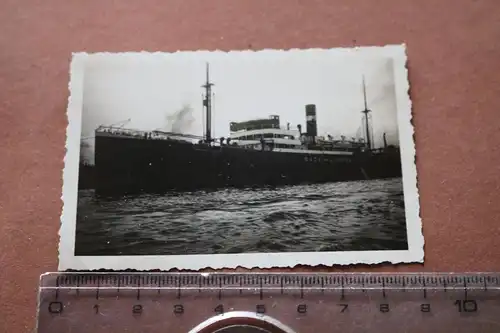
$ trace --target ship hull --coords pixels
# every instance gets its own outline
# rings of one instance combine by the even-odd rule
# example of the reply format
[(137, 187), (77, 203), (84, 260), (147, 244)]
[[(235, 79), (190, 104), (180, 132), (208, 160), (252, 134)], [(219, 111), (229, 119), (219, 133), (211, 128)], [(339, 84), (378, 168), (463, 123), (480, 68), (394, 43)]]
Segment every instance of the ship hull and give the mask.
[(252, 150), (229, 146), (216, 147), (180, 141), (122, 137), (110, 135), (111, 136), (96, 136), (95, 150), (96, 192), (103, 195), (124, 194), (132, 194), (144, 192), (159, 193), (170, 191), (190, 191), (231, 187), (251, 187), (274, 186), (359, 180), (365, 179), (401, 177), (401, 167), (399, 154), (379, 154), (375, 156), (341, 155), (325, 155)]

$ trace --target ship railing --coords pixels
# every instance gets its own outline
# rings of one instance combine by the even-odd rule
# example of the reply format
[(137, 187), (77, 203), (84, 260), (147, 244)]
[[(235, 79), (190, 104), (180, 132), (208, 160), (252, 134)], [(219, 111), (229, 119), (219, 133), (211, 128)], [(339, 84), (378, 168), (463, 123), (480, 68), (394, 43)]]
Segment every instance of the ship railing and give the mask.
[(119, 127), (105, 126), (101, 126), (96, 129), (97, 132), (126, 135), (135, 136), (143, 136), (148, 132), (140, 130)]
[(150, 132), (141, 130), (120, 127), (106, 126), (100, 126), (95, 130), (98, 132), (110, 133), (117, 134), (122, 134), (139, 135), (143, 135)]
[(158, 140), (163, 140), (194, 139), (199, 140), (203, 137), (194, 135), (181, 133), (158, 131), (160, 130), (146, 131), (126, 128), (106, 126), (101, 126), (95, 130), (99, 132), (120, 135), (124, 136), (128, 136), (141, 139)]
[(230, 128), (230, 133), (239, 133), (256, 130), (267, 130), (271, 129), (272, 130), (276, 130), (291, 131), (298, 132), (298, 130), (293, 128), (289, 128), (286, 126), (279, 126), (265, 125), (261, 125), (259, 126), (254, 126), (242, 127), (237, 130), (231, 130)]

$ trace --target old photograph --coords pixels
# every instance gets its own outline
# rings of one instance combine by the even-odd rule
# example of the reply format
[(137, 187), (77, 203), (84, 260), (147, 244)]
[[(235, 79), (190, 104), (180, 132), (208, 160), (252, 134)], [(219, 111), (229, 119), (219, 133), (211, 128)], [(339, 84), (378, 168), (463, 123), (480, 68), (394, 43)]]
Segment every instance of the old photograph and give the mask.
[(424, 262), (424, 243), (421, 227), (406, 53), (404, 44), (375, 47), (294, 50), (158, 52), (98, 53), (74, 53), (71, 61), (65, 167), (63, 175), (63, 208), (59, 252), (59, 269), (185, 269), (251, 267), (292, 267), (298, 265), (319, 265)]

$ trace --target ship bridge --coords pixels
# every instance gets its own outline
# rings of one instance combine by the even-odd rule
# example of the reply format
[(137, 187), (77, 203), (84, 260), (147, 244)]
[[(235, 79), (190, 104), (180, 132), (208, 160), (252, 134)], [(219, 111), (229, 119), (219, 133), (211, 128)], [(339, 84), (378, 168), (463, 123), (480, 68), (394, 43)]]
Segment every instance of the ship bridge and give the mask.
[(300, 133), (296, 130), (284, 129), (280, 128), (280, 117), (277, 115), (271, 115), (267, 118), (263, 118), (239, 122), (230, 122), (230, 139), (239, 146), (248, 147), (248, 148), (260, 146), (261, 140), (272, 141), (275, 147), (288, 148), (298, 148), (301, 144), (299, 139)]

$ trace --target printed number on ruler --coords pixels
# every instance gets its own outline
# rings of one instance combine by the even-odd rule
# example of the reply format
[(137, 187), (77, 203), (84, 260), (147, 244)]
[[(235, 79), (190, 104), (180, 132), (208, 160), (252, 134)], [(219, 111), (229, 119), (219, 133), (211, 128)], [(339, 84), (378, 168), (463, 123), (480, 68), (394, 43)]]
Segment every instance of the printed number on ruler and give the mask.
[[(354, 331), (353, 325), (369, 326), (374, 324), (390, 329), (395, 325), (412, 323), (415, 332), (453, 325), (460, 332), (465, 329), (489, 332), (493, 327), (500, 328), (500, 304), (498, 275), (476, 274), (469, 275), (447, 274), (275, 274), (158, 274), (58, 274), (47, 276), (42, 280), (39, 315), (39, 332), (43, 333), (44, 324), (51, 327), (77, 317), (82, 325), (99, 333), (99, 327), (115, 326), (119, 328), (128, 327), (139, 329), (144, 325), (164, 330), (171, 325), (187, 332), (197, 325), (211, 318), (224, 317), (239, 310), (252, 313), (258, 318), (273, 318), (292, 328), (296, 332), (307, 332), (306, 327), (324, 331), (334, 321), (337, 327), (347, 332)], [(106, 318), (114, 323), (103, 322)]]

